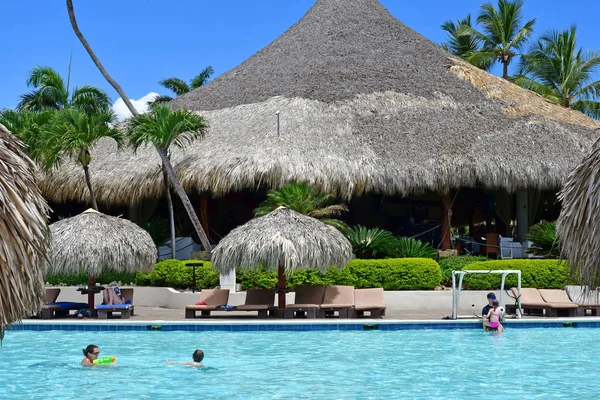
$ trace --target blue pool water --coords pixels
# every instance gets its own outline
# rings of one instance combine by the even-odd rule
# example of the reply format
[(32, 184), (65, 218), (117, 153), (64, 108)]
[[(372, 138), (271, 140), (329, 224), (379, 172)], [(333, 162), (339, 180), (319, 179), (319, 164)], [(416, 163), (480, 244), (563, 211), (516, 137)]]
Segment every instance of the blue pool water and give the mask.
[[(130, 398), (175, 399), (183, 398), (228, 399), (314, 398), (319, 399), (390, 398), (519, 399), (596, 398), (600, 390), (600, 329), (549, 329), (511, 329), (501, 335), (471, 330), (262, 332), (122, 332), (16, 331), (8, 332), (0, 349), (0, 399)], [(98, 345), (103, 356), (113, 355), (119, 358), (114, 366), (86, 368), (79, 365), (82, 358), (81, 349), (91, 343)], [(164, 358), (188, 362), (195, 347), (205, 350), (207, 369), (165, 365)]]

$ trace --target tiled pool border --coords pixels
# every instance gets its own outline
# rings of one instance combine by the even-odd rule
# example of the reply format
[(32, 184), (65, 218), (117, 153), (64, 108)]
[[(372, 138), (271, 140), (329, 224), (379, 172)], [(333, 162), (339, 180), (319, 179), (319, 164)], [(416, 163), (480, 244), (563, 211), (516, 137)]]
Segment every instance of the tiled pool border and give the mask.
[[(13, 325), (9, 330), (16, 331), (47, 331), (51, 330), (96, 332), (103, 331), (189, 331), (197, 332), (208, 331), (321, 331), (328, 330), (351, 331), (375, 330), (388, 331), (411, 330), (446, 329), (481, 329), (481, 321), (463, 320), (451, 321), (441, 320), (414, 321), (406, 320), (291, 320), (268, 321), (264, 320), (248, 321), (230, 320), (178, 321), (128, 321), (124, 320), (104, 321), (67, 321), (53, 320), (37, 321), (27, 320), (22, 323)], [(548, 318), (537, 320), (530, 320), (526, 319), (505, 321), (504, 325), (507, 329), (546, 328), (600, 328), (600, 318)]]

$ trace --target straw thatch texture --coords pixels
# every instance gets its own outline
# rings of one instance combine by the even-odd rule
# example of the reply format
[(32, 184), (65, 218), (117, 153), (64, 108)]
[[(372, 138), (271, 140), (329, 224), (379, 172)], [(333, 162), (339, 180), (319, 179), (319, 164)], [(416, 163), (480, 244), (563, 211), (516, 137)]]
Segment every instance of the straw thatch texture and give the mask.
[[(219, 194), (259, 185), (280, 186), (290, 181), (309, 181), (347, 197), (366, 191), (401, 194), (459, 187), (483, 186), (511, 191), (522, 188), (548, 189), (560, 187), (570, 171), (587, 152), (598, 135), (594, 131), (600, 124), (576, 112), (545, 101), (539, 96), (458, 60), (396, 19), (377, 0), (319, 0), (301, 20), (273, 42), (237, 67), (203, 86), (174, 100), (171, 106), (190, 109), (203, 115), (209, 123), (208, 136), (183, 151), (173, 150), (173, 164), (186, 189), (207, 190)], [(159, 161), (152, 148), (140, 149), (135, 156), (126, 151), (119, 154), (111, 141), (102, 141), (93, 152), (92, 172), (99, 202), (132, 203), (141, 197), (162, 195)], [(45, 194), (55, 201), (84, 200), (87, 195), (82, 171), (73, 164), (68, 164), (44, 180), (42, 187)], [(278, 134), (276, 110), (280, 112), (280, 126)]]
[(136, 272), (152, 270), (157, 260), (157, 249), (150, 235), (140, 227), (128, 220), (106, 215), (91, 209), (77, 216), (61, 220), (50, 225), (51, 235), (51, 244), (49, 254), (49, 263), (45, 273), (51, 275), (74, 274), (81, 272), (86, 272), (92, 275), (97, 275), (104, 271)]
[(0, 340), (5, 326), (38, 313), (45, 301), (43, 278), (43, 269), (49, 237), (48, 222), (48, 207), (36, 185), (35, 178), (35, 166), (21, 149), (22, 144), (0, 123), (0, 293)]
[(577, 167), (570, 175), (559, 196), (562, 206), (561, 213), (557, 222), (557, 231), (561, 239), (561, 246), (562, 252), (569, 262), (573, 276), (580, 278), (583, 282), (591, 288), (595, 288), (600, 285), (600, 140), (590, 153)]
[(352, 247), (343, 234), (336, 229), (314, 218), (306, 216), (287, 208), (280, 207), (267, 215), (254, 219), (230, 232), (227, 236), (222, 239), (214, 250), (212, 259), (213, 267), (223, 272), (227, 272), (234, 269), (254, 268), (260, 266), (264, 266), (269, 270), (277, 270), (279, 265), (283, 265), (286, 275), (299, 268), (317, 268), (324, 271), (331, 266), (341, 267), (347, 263), (352, 256)]

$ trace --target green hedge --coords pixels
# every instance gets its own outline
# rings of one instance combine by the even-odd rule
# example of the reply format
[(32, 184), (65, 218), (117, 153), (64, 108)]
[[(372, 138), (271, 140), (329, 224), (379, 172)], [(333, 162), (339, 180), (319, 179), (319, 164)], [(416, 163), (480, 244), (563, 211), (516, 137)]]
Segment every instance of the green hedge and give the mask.
[[(557, 260), (525, 259), (515, 259), (513, 260), (502, 260), (479, 262), (472, 263), (462, 269), (465, 270), (521, 270), (521, 287), (544, 289), (549, 288), (562, 288), (568, 284), (568, 271), (566, 262)], [(497, 274), (483, 275), (477, 275), (473, 274), (465, 276), (464, 283), (465, 287), (475, 290), (484, 290), (499, 289), (501, 282), (501, 275)], [(512, 274), (507, 276), (505, 284), (505, 288), (509, 288), (517, 285), (517, 276)]]
[[(50, 285), (56, 286), (59, 285), (75, 286), (88, 283), (88, 273), (80, 273), (73, 275), (53, 275), (45, 277), (44, 281)], [(136, 273), (107, 272), (95, 277), (95, 281), (102, 284), (108, 284), (114, 282), (121, 282), (122, 285), (137, 284)]]
[[(331, 268), (323, 273), (313, 269), (302, 269), (295, 271), (286, 281), (288, 288), (306, 284), (339, 285), (349, 285), (359, 288), (382, 287), (386, 290), (430, 290), (439, 285), (442, 279), (442, 273), (439, 265), (435, 260), (424, 258), (400, 258), (402, 259), (352, 260), (343, 269)], [(190, 288), (192, 284), (192, 268), (185, 265), (191, 262), (200, 262), (196, 260), (164, 260), (155, 265), (154, 271), (147, 273), (112, 275), (110, 279), (105, 278), (108, 274), (97, 278), (97, 282), (108, 283), (115, 281), (119, 281), (125, 284), (133, 283), (139, 286), (155, 286), (179, 288)], [(277, 271), (267, 272), (264, 268), (248, 270), (237, 270), (237, 281), (241, 283), (244, 289), (265, 288), (274, 288), (277, 282)], [(213, 270), (210, 262), (203, 261), (204, 266), (196, 268), (196, 285), (198, 289), (216, 287), (219, 283), (219, 273)], [(87, 282), (87, 275), (67, 277), (57, 277), (55, 281), (48, 278), (45, 280), (51, 284), (60, 284), (75, 285)]]
[(461, 270), (467, 265), (477, 262), (488, 261), (488, 258), (484, 256), (473, 256), (467, 255), (465, 256), (455, 256), (443, 257), (438, 260), (442, 273), (442, 284), (448, 287), (451, 287), (452, 277), (452, 270)]
[(193, 268), (185, 265), (188, 263), (203, 263), (203, 266), (195, 266), (196, 280), (196, 288), (200, 289), (205, 288), (213, 288), (219, 284), (219, 273), (213, 270), (211, 262), (195, 260), (177, 260), (171, 259), (169, 260), (164, 260), (156, 264), (152, 272), (146, 273), (137, 273), (136, 284), (140, 286), (151, 286), (181, 288), (191, 288), (193, 285)]
[[(343, 269), (329, 268), (324, 274), (312, 269), (303, 269), (295, 271), (287, 280), (286, 285), (289, 289), (298, 285), (309, 284), (336, 285), (349, 285), (358, 288), (382, 287), (386, 290), (431, 290), (440, 284), (442, 277), (440, 266), (434, 260), (423, 258), (404, 258), (400, 259), (351, 260)], [(255, 269), (253, 270), (237, 270), (237, 278), (244, 289), (265, 288), (273, 288), (277, 282), (277, 271), (268, 272), (264, 269)]]

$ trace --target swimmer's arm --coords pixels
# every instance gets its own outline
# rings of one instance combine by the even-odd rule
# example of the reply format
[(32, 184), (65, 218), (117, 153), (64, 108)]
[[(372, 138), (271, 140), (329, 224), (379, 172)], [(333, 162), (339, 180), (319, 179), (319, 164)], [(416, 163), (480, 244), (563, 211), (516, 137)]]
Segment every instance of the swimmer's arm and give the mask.
[(172, 362), (167, 360), (169, 359), (165, 359), (166, 364), (171, 365), (189, 365), (198, 366), (199, 363), (193, 362)]

